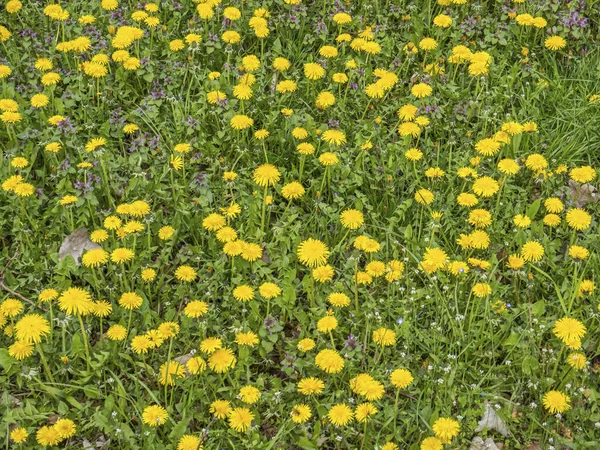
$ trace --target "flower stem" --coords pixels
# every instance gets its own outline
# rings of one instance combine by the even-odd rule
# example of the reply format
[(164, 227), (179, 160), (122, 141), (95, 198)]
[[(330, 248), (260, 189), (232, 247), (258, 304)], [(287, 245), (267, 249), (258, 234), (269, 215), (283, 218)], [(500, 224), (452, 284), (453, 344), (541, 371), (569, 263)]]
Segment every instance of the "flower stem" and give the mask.
[(86, 355), (86, 365), (88, 371), (90, 368), (90, 355), (89, 351), (87, 338), (83, 321), (81, 316), (79, 313), (78, 318), (81, 329), (83, 342)]
[(36, 344), (36, 347), (40, 356), (41, 361), (49, 381), (54, 384), (54, 380), (47, 361), (45, 357), (44, 353), (40, 344)]

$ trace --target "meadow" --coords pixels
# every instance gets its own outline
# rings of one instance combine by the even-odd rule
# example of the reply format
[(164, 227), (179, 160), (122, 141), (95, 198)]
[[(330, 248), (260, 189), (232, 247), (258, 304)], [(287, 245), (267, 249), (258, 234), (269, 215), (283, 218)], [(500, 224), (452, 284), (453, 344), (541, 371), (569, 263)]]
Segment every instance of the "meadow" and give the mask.
[(206, 449), (547, 450), (600, 448), (600, 303), (595, 284), (598, 269), (598, 167), (600, 144), (600, 2), (596, 0), (334, 0), (89, 0), (1, 0), (0, 15), (0, 448), (22, 449)]

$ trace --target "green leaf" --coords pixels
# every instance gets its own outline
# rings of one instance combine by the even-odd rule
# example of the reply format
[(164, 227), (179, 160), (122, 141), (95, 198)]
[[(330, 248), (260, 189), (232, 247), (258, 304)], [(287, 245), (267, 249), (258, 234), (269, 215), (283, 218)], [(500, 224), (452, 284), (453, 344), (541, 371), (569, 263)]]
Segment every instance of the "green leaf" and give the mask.
[(8, 372), (12, 366), (15, 362), (15, 361), (8, 353), (8, 352), (7, 348), (1, 348), (0, 351), (0, 365), (4, 370), (4, 371)]
[(539, 367), (539, 364), (538, 359), (532, 356), (528, 356), (523, 359), (522, 364), (522, 368), (524, 373), (528, 375), (532, 375), (535, 371), (536, 372)]
[(514, 346), (518, 344), (520, 339), (518, 334), (511, 332), (510, 336), (503, 342), (504, 347), (505, 346)]
[(297, 444), (300, 448), (304, 449), (308, 449), (310, 450), (318, 448), (312, 442), (307, 439), (303, 437), (298, 440)]
[(531, 309), (534, 316), (539, 317), (543, 315), (545, 311), (545, 300), (541, 300), (533, 304)]
[(539, 209), (541, 204), (541, 199), (538, 199), (528, 207), (527, 211), (527, 215), (529, 218), (533, 220)]

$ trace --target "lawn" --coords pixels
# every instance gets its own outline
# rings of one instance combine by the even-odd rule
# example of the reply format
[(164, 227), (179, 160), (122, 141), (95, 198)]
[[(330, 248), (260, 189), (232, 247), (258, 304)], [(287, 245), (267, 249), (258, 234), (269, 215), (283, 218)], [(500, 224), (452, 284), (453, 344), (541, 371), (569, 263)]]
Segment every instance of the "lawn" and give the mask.
[(598, 1), (337, 0), (79, 1), (1, 0), (0, 13), (0, 448), (149, 449), (556, 450), (600, 449), (600, 304), (597, 291), (600, 135), (600, 5)]

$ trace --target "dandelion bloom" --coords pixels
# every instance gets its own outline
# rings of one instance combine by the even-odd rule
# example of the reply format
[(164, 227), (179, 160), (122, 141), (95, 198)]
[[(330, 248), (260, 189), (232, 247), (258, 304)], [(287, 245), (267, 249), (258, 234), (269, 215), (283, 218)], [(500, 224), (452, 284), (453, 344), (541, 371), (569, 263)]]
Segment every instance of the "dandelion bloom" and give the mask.
[(233, 353), (230, 349), (226, 348), (221, 348), (212, 353), (208, 360), (208, 364), (211, 370), (217, 373), (224, 373), (235, 366), (237, 360)]
[(245, 115), (236, 115), (231, 118), (230, 123), (231, 127), (236, 130), (244, 130), (249, 128), (254, 124), (254, 120), (251, 118)]
[(329, 332), (333, 330), (338, 327), (338, 322), (336, 318), (333, 316), (328, 315), (318, 320), (317, 325), (317, 330), (320, 332), (325, 333)]
[(435, 421), (432, 427), (434, 433), (436, 437), (440, 439), (443, 443), (447, 443), (451, 441), (454, 437), (458, 435), (460, 428), (459, 424), (456, 420), (442, 417)]
[[(39, 301), (44, 303), (49, 302), (57, 298), (59, 294), (56, 290), (51, 288), (47, 288), (47, 289), (42, 290), (38, 296)], [(1, 308), (0, 306), (0, 310), (1, 312)]]
[(131, 347), (133, 351), (137, 354), (145, 354), (154, 346), (151, 340), (147, 336), (143, 335), (138, 335), (133, 338), (131, 342)]
[(403, 106), (399, 109), (397, 113), (399, 118), (402, 120), (407, 121), (411, 121), (415, 119), (418, 109), (415, 105), (409, 104)]
[(74, 422), (70, 419), (64, 418), (60, 418), (53, 426), (59, 435), (61, 439), (68, 439), (76, 434), (76, 426)]
[(308, 63), (304, 65), (304, 75), (309, 79), (314, 81), (319, 79), (323, 77), (325, 73), (324, 68), (320, 64), (314, 63)]
[(156, 271), (150, 268), (146, 268), (142, 270), (141, 275), (142, 280), (146, 282), (150, 282), (154, 280), (156, 276)]
[(352, 18), (349, 14), (342, 12), (335, 14), (332, 19), (335, 23), (339, 25), (343, 25), (352, 22)]
[(175, 272), (175, 276), (179, 281), (190, 282), (194, 281), (197, 277), (197, 273), (195, 269), (190, 266), (182, 265), (177, 268)]
[(257, 402), (260, 398), (261, 394), (260, 390), (253, 386), (243, 386), (239, 391), (239, 396), (242, 402), (249, 404), (253, 404)]
[(525, 161), (525, 166), (529, 169), (533, 171), (538, 172), (544, 170), (548, 167), (548, 163), (545, 157), (539, 154), (532, 154), (527, 157)]
[(259, 286), (259, 291), (262, 296), (267, 299), (271, 299), (276, 297), (280, 295), (281, 293), (281, 288), (275, 284), (270, 282), (265, 282)]
[(198, 374), (204, 372), (206, 369), (207, 365), (204, 359), (198, 356), (190, 358), (186, 363), (185, 366), (187, 370), (190, 374)]
[(523, 258), (518, 255), (513, 254), (508, 256), (507, 267), (513, 270), (518, 270), (524, 266), (525, 262), (524, 258)]
[(542, 245), (535, 241), (530, 241), (525, 243), (521, 249), (521, 255), (526, 262), (536, 262), (541, 260), (544, 255), (544, 249)]
[(543, 405), (550, 413), (554, 414), (559, 413), (563, 413), (569, 409), (570, 409), (570, 397), (559, 391), (553, 390), (546, 393), (543, 398)]
[(247, 285), (241, 285), (234, 288), (233, 293), (233, 297), (237, 300), (242, 302), (246, 302), (254, 299), (254, 290), (251, 286)]
[(181, 437), (178, 442), (177, 446), (177, 450), (202, 450), (202, 442), (200, 438), (196, 436), (187, 434)]
[(53, 427), (46, 426), (42, 426), (44, 427), (39, 428), (36, 434), (36, 440), (40, 445), (47, 446), (54, 446), (60, 442), (61, 440), (57, 430)]
[(161, 365), (159, 369), (159, 381), (161, 385), (166, 385), (171, 386), (175, 385), (175, 381), (177, 378), (181, 378), (185, 377), (185, 370), (184, 366), (180, 363), (176, 361), (169, 361)]
[(40, 343), (42, 338), (51, 332), (50, 324), (44, 317), (38, 314), (27, 314), (20, 319), (15, 325), (15, 335), (17, 340), (29, 343)]
[(82, 315), (84, 316), (90, 313), (94, 310), (94, 303), (90, 294), (86, 290), (74, 287), (76, 288), (70, 288), (65, 291), (59, 296), (58, 301), (59, 308), (64, 311), (69, 315)]
[(433, 22), (434, 25), (441, 28), (447, 28), (451, 26), (453, 21), (451, 17), (447, 15), (443, 14), (438, 14), (440, 15), (435, 16)]
[(400, 136), (405, 137), (410, 136), (416, 138), (421, 134), (421, 127), (417, 123), (409, 122), (405, 122), (400, 124), (398, 128), (398, 132)]
[(282, 80), (276, 86), (276, 91), (282, 94), (293, 92), (296, 91), (297, 87), (297, 83), (292, 80)]
[(152, 427), (163, 425), (166, 421), (168, 417), (168, 413), (162, 406), (158, 405), (150, 405), (143, 410), (142, 416), (143, 422), (148, 425)]
[(237, 241), (241, 244), (240, 251), (241, 257), (247, 261), (252, 262), (257, 260), (262, 257), (263, 253), (262, 247), (257, 244), (244, 242), (242, 241)]
[(299, 424), (304, 423), (309, 420), (312, 416), (311, 410), (309, 406), (305, 404), (295, 404), (292, 408), (290, 415), (293, 422)]
[(329, 411), (327, 415), (328, 419), (333, 425), (340, 426), (344, 426), (348, 424), (353, 418), (354, 414), (351, 408), (345, 404), (335, 404)]
[(207, 354), (211, 354), (215, 351), (223, 347), (222, 340), (218, 338), (214, 337), (208, 337), (203, 340), (200, 344), (200, 350), (205, 353)]
[(577, 370), (581, 370), (586, 367), (587, 363), (586, 356), (582, 353), (577, 353), (579, 352), (575, 353), (571, 353), (568, 357), (566, 362), (572, 367)]
[(568, 255), (573, 258), (582, 260), (587, 258), (590, 254), (589, 250), (588, 250), (584, 247), (576, 245), (571, 245), (573, 246), (569, 247)]
[(341, 372), (344, 367), (344, 361), (337, 351), (329, 349), (326, 349), (321, 351), (316, 355), (315, 359), (315, 363), (319, 368), (327, 373), (337, 373)]
[(254, 414), (247, 408), (243, 408), (235, 408), (231, 410), (228, 416), (228, 421), (230, 428), (238, 432), (244, 432), (248, 430), (254, 418)]
[(591, 224), (592, 219), (591, 215), (584, 210), (580, 208), (574, 208), (567, 211), (566, 218), (567, 223), (569, 227), (575, 230), (580, 231), (587, 229)]
[(301, 263), (312, 268), (326, 264), (330, 253), (329, 248), (322, 241), (310, 238), (301, 242), (297, 250), (298, 257)]
[(175, 337), (179, 333), (180, 327), (178, 323), (170, 321), (167, 321), (160, 324), (157, 329), (158, 333), (163, 339), (167, 339)]
[(59, 204), (64, 206), (72, 204), (78, 201), (78, 199), (76, 196), (72, 195), (66, 195), (60, 199)]
[(202, 226), (208, 231), (212, 232), (217, 231), (226, 225), (226, 218), (221, 215), (216, 213), (212, 213), (205, 217), (202, 222)]
[(473, 190), (476, 195), (483, 197), (490, 197), (496, 193), (497, 193), (500, 187), (498, 182), (492, 178), (487, 176), (483, 176), (474, 181)]
[(8, 347), (8, 354), (17, 360), (22, 360), (32, 355), (34, 347), (32, 343), (21, 341), (17, 341)]
[(384, 385), (368, 374), (363, 373), (350, 380), (350, 387), (352, 391), (370, 401), (379, 400), (381, 399), (385, 391)]
[(264, 164), (255, 169), (253, 176), (253, 181), (262, 187), (274, 186), (280, 179), (281, 175), (280, 171), (272, 164)]
[(111, 253), (110, 258), (112, 262), (117, 263), (122, 263), (127, 262), (133, 259), (135, 255), (134, 251), (130, 249), (126, 248), (117, 248)]
[(372, 253), (377, 252), (381, 249), (381, 245), (377, 241), (373, 239), (363, 235), (364, 236), (359, 236), (354, 240), (353, 245), (354, 247), (367, 253)]
[(331, 145), (338, 146), (342, 145), (346, 143), (346, 136), (342, 131), (334, 129), (330, 129), (323, 132), (321, 139)]
[(553, 35), (553, 36), (548, 37), (544, 42), (545, 47), (550, 50), (555, 51), (559, 50), (565, 47), (566, 45), (566, 40), (562, 37), (557, 35)]
[(26, 441), (29, 435), (29, 434), (25, 428), (17, 427), (19, 428), (14, 428), (10, 433), (10, 438), (13, 442), (17, 444), (22, 443)]
[(250, 331), (248, 332), (241, 332), (236, 334), (235, 343), (241, 346), (253, 347), (259, 343), (259, 339), (257, 335)]
[(208, 304), (205, 302), (197, 300), (193, 300), (187, 304), (184, 310), (184, 314), (188, 317), (193, 318), (198, 318), (204, 315), (208, 310)]
[(318, 266), (312, 270), (312, 276), (318, 283), (323, 283), (327, 281), (331, 281), (335, 273), (334, 268), (330, 265), (326, 265)]
[(143, 298), (134, 292), (127, 292), (122, 294), (118, 301), (119, 305), (127, 310), (131, 310), (139, 308), (143, 302)]
[(276, 70), (280, 71), (284, 71), (290, 68), (291, 64), (289, 60), (285, 58), (281, 57), (277, 57), (273, 62), (273, 68)]
[(392, 330), (385, 328), (379, 328), (373, 332), (373, 341), (377, 344), (383, 347), (390, 346), (394, 345), (396, 341), (396, 333)]
[(360, 228), (364, 222), (364, 217), (361, 211), (354, 209), (349, 209), (342, 212), (340, 216), (340, 222), (342, 226), (348, 229), (353, 230)]
[(557, 337), (565, 342), (571, 340), (576, 339), (580, 339), (584, 337), (586, 333), (586, 328), (579, 320), (571, 318), (565, 317), (556, 321), (552, 330), (556, 337)]
[(404, 389), (410, 385), (413, 382), (414, 378), (408, 370), (404, 369), (395, 369), (390, 375), (390, 381), (392, 385), (398, 389)]
[(492, 222), (492, 217), (490, 212), (484, 209), (474, 209), (469, 213), (468, 220), (469, 223), (477, 228), (485, 228), (489, 226)]
[(327, 297), (327, 301), (334, 306), (339, 307), (345, 307), (349, 305), (350, 303), (350, 299), (346, 294), (339, 292), (333, 292)]
[(490, 285), (486, 283), (476, 283), (471, 290), (471, 292), (477, 297), (482, 298), (487, 296), (491, 294), (492, 293), (492, 289)]
[(360, 404), (356, 407), (354, 412), (354, 416), (356, 420), (362, 423), (378, 412), (378, 410), (373, 404), (369, 402), (364, 403)]
[(107, 331), (107, 337), (111, 340), (115, 341), (119, 341), (124, 340), (127, 334), (127, 330), (124, 326), (117, 324), (115, 324), (110, 327)]
[(0, 313), (6, 316), (6, 317), (13, 318), (20, 314), (24, 310), (22, 302), (13, 298), (9, 298), (5, 300), (0, 304)]
[(468, 193), (462, 193), (457, 196), (457, 203), (461, 206), (471, 207), (476, 205), (477, 204), (479, 200), (478, 199), (475, 195)]
[(299, 341), (297, 345), (297, 349), (303, 353), (312, 350), (316, 345), (314, 340), (309, 338), (304, 338)]
[(432, 50), (436, 48), (437, 48), (437, 42), (432, 38), (427, 37), (422, 39), (421, 39), (419, 43), (419, 47), (423, 50)]
[(492, 156), (498, 153), (500, 149), (500, 143), (493, 139), (489, 138), (486, 138), (479, 141), (475, 144), (475, 150), (480, 154), (486, 156)]
[(586, 183), (592, 181), (596, 176), (596, 171), (592, 167), (588, 166), (581, 166), (583, 167), (578, 167), (571, 170), (569, 174), (570, 178), (575, 181), (579, 183)]
[(210, 404), (209, 412), (219, 419), (223, 419), (227, 417), (230, 413), (232, 409), (229, 401), (225, 400), (215, 400)]
[(432, 203), (434, 199), (434, 193), (427, 189), (420, 189), (415, 193), (414, 197), (416, 202), (424, 205), (427, 205)]
[(304, 186), (298, 182), (293, 181), (283, 186), (281, 192), (283, 197), (287, 200), (292, 200), (297, 199), (303, 196), (305, 192)]
[(519, 172), (520, 168), (519, 164), (514, 160), (507, 158), (498, 162), (497, 166), (500, 172), (506, 175), (514, 175)]
[(94, 302), (94, 309), (92, 310), (92, 314), (98, 317), (106, 317), (110, 315), (112, 311), (112, 304), (108, 302), (105, 300), (101, 300)]
[(315, 104), (318, 109), (324, 110), (334, 105), (335, 103), (335, 96), (331, 93), (327, 91), (323, 91), (318, 94), (316, 99)]
[(436, 437), (429, 437), (427, 438), (426, 438), (422, 441), (420, 446), (420, 450), (443, 450), (443, 444), (441, 440)]
[(419, 98), (424, 98), (429, 96), (432, 94), (432, 90), (431, 86), (430, 86), (425, 83), (418, 83), (411, 88), (411, 94), (416, 97)]
[(36, 94), (31, 98), (30, 102), (31, 106), (35, 108), (42, 108), (47, 105), (48, 105), (49, 101), (48, 97), (46, 95), (42, 94)]
[(108, 252), (107, 252), (101, 248), (92, 249), (87, 251), (82, 257), (82, 264), (86, 267), (96, 268), (108, 262), (109, 256)]
[(319, 394), (323, 392), (324, 388), (324, 382), (316, 377), (311, 377), (307, 378), (304, 378), (299, 381), (297, 386), (298, 392), (304, 395), (310, 395)]

